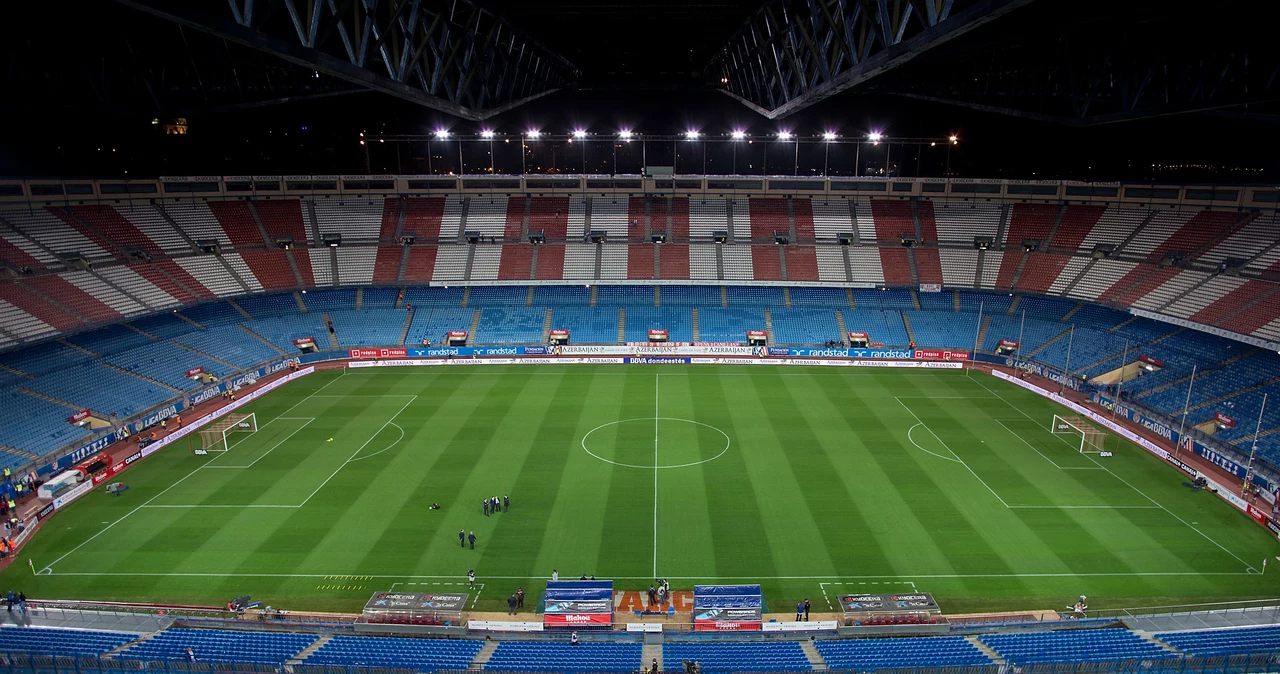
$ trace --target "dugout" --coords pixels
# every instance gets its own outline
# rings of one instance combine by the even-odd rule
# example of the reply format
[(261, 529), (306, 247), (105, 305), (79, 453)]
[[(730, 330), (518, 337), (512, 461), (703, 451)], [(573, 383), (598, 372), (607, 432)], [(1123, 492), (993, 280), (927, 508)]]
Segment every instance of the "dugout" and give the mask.
[[(379, 592), (373, 594), (364, 607), (360, 622), (372, 624), (421, 625), (457, 625), (461, 623), (462, 613), (469, 595), (464, 593), (415, 593)], [(339, 587), (343, 586), (344, 577), (336, 576), (331, 580), (324, 581)]]
[(767, 342), (767, 333), (763, 330), (747, 330), (747, 346), (765, 346)]
[(313, 353), (318, 350), (313, 337), (301, 337), (293, 340), (293, 345), (303, 353)]
[(446, 345), (455, 347), (466, 346), (468, 334), (468, 331), (448, 331), (446, 334)]
[(940, 607), (930, 593), (911, 593), (909, 594), (845, 594), (839, 596), (844, 626), (865, 625), (896, 625), (925, 624), (934, 622), (941, 613)]
[(850, 346), (856, 348), (866, 348), (869, 343), (869, 333), (865, 332), (849, 332), (848, 335)]
[(570, 343), (570, 331), (562, 329), (554, 329), (549, 331), (549, 342), (554, 345), (566, 345)]
[(1016, 354), (1021, 344), (1017, 341), (1000, 339), (996, 350), (999, 355), (1006, 356)]

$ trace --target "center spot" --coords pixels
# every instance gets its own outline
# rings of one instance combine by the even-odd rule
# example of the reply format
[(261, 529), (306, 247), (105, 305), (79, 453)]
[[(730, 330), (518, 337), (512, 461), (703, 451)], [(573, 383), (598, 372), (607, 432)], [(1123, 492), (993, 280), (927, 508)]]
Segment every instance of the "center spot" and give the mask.
[(580, 443), (585, 452), (598, 459), (622, 467), (649, 469), (683, 468), (706, 463), (721, 457), (728, 451), (731, 441), (725, 432), (715, 426), (687, 419), (661, 417), (657, 418), (650, 417), (614, 421), (603, 424), (587, 432)]

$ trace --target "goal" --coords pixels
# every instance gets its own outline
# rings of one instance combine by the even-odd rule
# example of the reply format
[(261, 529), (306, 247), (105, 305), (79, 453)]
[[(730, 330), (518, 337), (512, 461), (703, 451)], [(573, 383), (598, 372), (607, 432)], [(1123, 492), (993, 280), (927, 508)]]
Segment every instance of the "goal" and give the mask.
[(1097, 453), (1105, 451), (1105, 442), (1108, 436), (1106, 432), (1097, 429), (1082, 417), (1074, 415), (1058, 415), (1054, 414), (1051, 432), (1058, 435), (1066, 435), (1073, 436), (1073, 445), (1075, 436), (1079, 438), (1079, 452), (1084, 453)]
[(257, 432), (256, 416), (253, 412), (248, 414), (229, 414), (224, 418), (213, 422), (199, 431), (202, 447), (195, 449), (195, 453), (218, 452), (226, 451), (229, 447), (228, 438), (231, 433), (240, 432)]

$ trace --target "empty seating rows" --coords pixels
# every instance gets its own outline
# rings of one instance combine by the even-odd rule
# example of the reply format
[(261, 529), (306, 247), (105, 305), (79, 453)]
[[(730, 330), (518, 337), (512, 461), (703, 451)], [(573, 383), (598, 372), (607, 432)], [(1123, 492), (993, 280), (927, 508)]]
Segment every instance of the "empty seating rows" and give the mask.
[(1156, 634), (1156, 638), (1179, 649), (1187, 654), (1200, 657), (1212, 657), (1251, 653), (1268, 653), (1280, 651), (1280, 626), (1273, 625), (1262, 627), (1191, 631)]
[(1101, 629), (1097, 630), (1073, 630), (1050, 632), (984, 635), (980, 639), (1011, 663), (1017, 665), (1084, 662), (1100, 662), (1120, 660), (1153, 660), (1173, 658), (1174, 654), (1131, 632), (1121, 629)]
[(296, 655), (317, 639), (317, 635), (276, 632), (258, 632), (197, 629), (167, 629), (148, 640), (130, 646), (118, 655), (119, 659), (141, 660), (186, 661), (189, 657), (186, 649), (191, 648), (191, 655), (199, 662), (267, 664), (280, 666)]
[(809, 672), (813, 668), (798, 642), (742, 642), (738, 643), (694, 642), (668, 642), (663, 643), (663, 670), (669, 672), (683, 672), (682, 662), (686, 660), (696, 661), (703, 672), (735, 672), (747, 669), (758, 672)]
[(640, 667), (642, 645), (637, 642), (615, 643), (585, 642), (575, 645), (559, 642), (536, 642), (502, 641), (483, 668), (492, 671), (544, 672), (632, 672)]
[(422, 671), (466, 670), (484, 645), (482, 640), (396, 638), (389, 637), (337, 636), (324, 644), (304, 660), (304, 664), (344, 667), (381, 667), (411, 669)]
[(831, 669), (848, 669), (863, 672), (885, 669), (916, 667), (965, 667), (991, 664), (991, 660), (975, 646), (963, 637), (924, 637), (918, 638), (855, 639), (843, 640), (820, 640), (815, 642), (815, 647)]
[(35, 627), (2, 627), (0, 631), (0, 653), (22, 653), (74, 657), (92, 657), (108, 652), (134, 640), (138, 635), (130, 633), (84, 630), (55, 629)]

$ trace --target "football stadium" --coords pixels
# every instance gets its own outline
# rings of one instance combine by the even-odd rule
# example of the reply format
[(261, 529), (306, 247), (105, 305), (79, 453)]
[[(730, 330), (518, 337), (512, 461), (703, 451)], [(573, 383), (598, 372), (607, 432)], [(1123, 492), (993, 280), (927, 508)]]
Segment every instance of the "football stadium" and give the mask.
[(67, 7), (21, 6), (6, 24), (5, 133), (0, 142), (0, 547), (0, 674), (204, 673), (405, 674), (412, 672), (880, 672), (951, 674), (1280, 671), (1280, 568), (1280, 468), (1280, 314), (1280, 206), (1274, 133), (1280, 56), (1261, 2), (1195, 14), (1163, 4), (1000, 0), (787, 0), (649, 3), (444, 0), (339, 2), (122, 0)]

